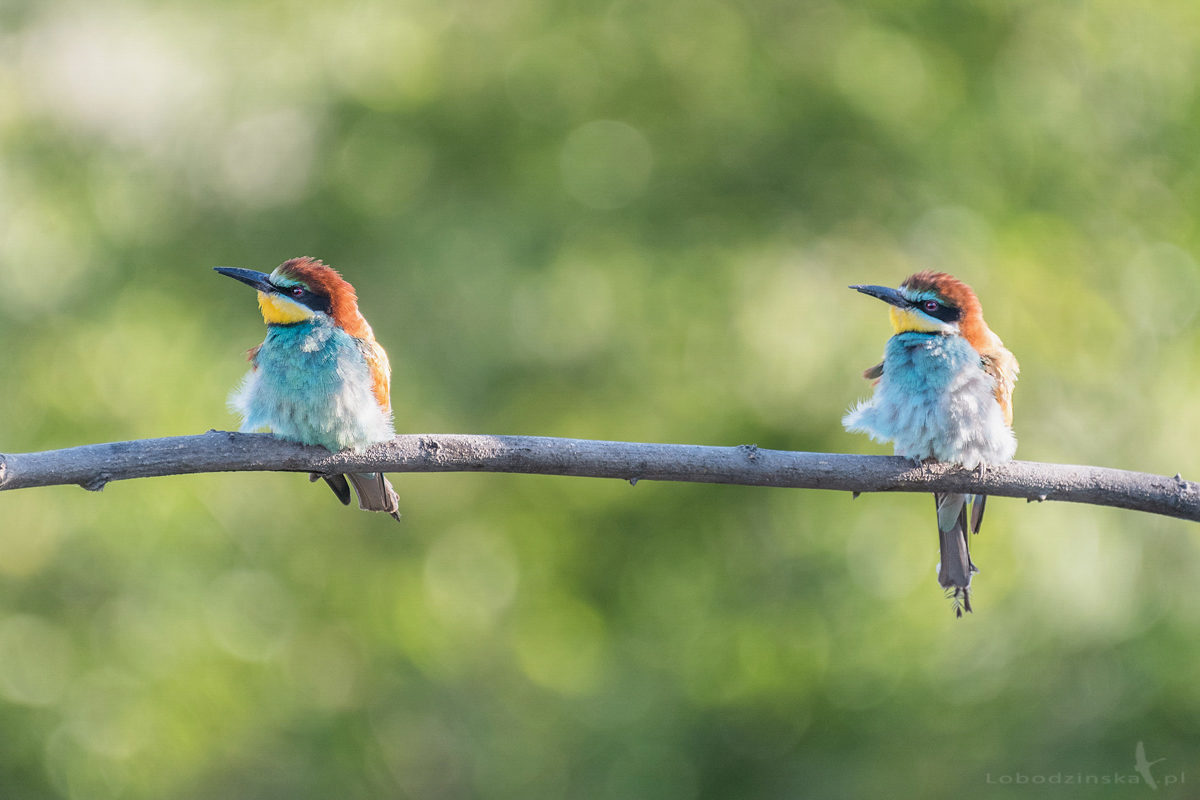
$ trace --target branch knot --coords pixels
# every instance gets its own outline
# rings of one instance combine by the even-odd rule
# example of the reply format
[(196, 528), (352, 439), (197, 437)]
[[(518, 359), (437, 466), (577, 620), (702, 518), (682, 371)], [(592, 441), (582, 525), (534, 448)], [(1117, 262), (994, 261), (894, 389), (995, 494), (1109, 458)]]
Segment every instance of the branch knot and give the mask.
[(742, 444), (736, 448), (745, 456), (748, 461), (755, 462), (758, 460), (758, 454), (759, 448), (757, 444)]
[(86, 490), (96, 492), (102, 491), (108, 483), (112, 480), (112, 476), (105, 471), (94, 476), (89, 480), (80, 483), (79, 485)]

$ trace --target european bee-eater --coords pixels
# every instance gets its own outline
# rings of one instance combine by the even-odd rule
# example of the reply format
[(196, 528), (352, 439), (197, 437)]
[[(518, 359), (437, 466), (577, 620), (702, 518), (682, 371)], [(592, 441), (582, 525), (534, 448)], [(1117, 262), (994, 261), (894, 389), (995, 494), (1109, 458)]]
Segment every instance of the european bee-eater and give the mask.
[[(895, 454), (921, 461), (949, 462), (976, 469), (1011, 460), (1017, 447), (1013, 431), (1011, 397), (1019, 369), (1017, 360), (985, 322), (977, 296), (966, 284), (945, 273), (923, 271), (907, 277), (898, 289), (860, 284), (849, 287), (887, 302), (894, 334), (887, 342), (883, 362), (865, 371), (864, 377), (876, 381), (873, 396), (846, 414), (842, 421), (848, 431), (866, 433), (879, 442), (893, 441)], [(969, 524), (966, 495), (935, 493), (941, 556), (938, 572), (939, 583), (954, 599), (957, 616), (971, 611), (969, 588), (972, 574), (978, 571), (970, 559), (967, 532), (979, 530), (987, 497), (975, 494)]]
[[(247, 269), (216, 266), (215, 270), (257, 289), (259, 309), (269, 329), (264, 341), (250, 351), (251, 370), (230, 397), (230, 406), (242, 416), (242, 431), (268, 430), (282, 438), (338, 451), (346, 448), (357, 450), (394, 438), (390, 396), (390, 366), (385, 350), (376, 342), (371, 328), (359, 311), (355, 290), (336, 270), (313, 258), (295, 258), (284, 262), (269, 274)], [(354, 485), (362, 509), (387, 512), (399, 520), (397, 495), (382, 473), (353, 473), (345, 475), (322, 475), (334, 491), (343, 504), (351, 503), (348, 481)]]

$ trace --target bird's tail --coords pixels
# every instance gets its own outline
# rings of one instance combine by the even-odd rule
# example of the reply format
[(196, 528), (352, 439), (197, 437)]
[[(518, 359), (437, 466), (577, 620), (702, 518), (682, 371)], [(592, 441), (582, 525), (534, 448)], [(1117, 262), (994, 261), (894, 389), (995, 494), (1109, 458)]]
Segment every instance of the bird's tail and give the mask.
[(359, 499), (359, 505), (362, 510), (379, 511), (387, 513), (397, 520), (401, 517), (398, 509), (399, 505), (397, 495), (390, 483), (382, 472), (370, 473), (347, 473), (346, 477), (354, 487)]
[[(946, 494), (934, 493), (937, 510), (941, 560), (938, 566), (938, 582), (953, 599), (957, 616), (961, 617), (964, 611), (971, 612), (969, 589), (972, 575), (979, 571), (970, 559), (968, 537), (967, 504), (968, 496), (961, 494)], [(972, 520), (974, 531), (978, 530), (982, 506), (982, 498), (976, 500), (976, 519)]]
[(381, 471), (370, 473), (348, 473), (344, 475), (325, 475), (314, 473), (310, 475), (310, 479), (315, 481), (318, 477), (324, 479), (344, 505), (349, 505), (351, 498), (348, 482), (353, 485), (358, 496), (360, 509), (386, 512), (398, 521), (401, 516), (398, 507), (398, 498), (392, 486)]

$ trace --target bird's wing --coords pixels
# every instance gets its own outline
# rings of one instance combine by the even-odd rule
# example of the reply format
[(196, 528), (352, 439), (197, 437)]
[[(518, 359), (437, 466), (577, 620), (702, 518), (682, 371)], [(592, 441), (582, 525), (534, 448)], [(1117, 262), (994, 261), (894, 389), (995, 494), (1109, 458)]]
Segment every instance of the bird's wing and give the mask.
[(343, 505), (349, 505), (351, 500), (350, 488), (344, 475), (328, 475), (317, 473), (310, 473), (310, 481), (314, 482), (319, 479), (324, 479), (333, 491)]
[(1011, 427), (1013, 417), (1011, 400), (1014, 387), (1019, 371), (1019, 365), (1011, 352), (1001, 346), (998, 346), (981, 355), (981, 365), (984, 371), (995, 380), (995, 396), (1002, 409), (1006, 423)]
[(971, 533), (976, 534), (979, 532), (981, 525), (987, 497), (986, 495), (975, 495), (971, 514), (970, 527)]
[(360, 340), (371, 373), (373, 393), (381, 408), (386, 412), (390, 412), (390, 364), (385, 350), (376, 341), (372, 340)]

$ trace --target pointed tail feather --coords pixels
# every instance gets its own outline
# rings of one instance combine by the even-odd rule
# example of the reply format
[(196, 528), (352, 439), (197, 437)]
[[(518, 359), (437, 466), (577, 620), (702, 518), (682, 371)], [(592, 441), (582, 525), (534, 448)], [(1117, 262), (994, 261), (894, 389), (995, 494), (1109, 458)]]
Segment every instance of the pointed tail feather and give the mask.
[(401, 516), (398, 509), (398, 498), (392, 486), (381, 471), (372, 473), (349, 473), (345, 476), (354, 487), (359, 499), (359, 507), (365, 510), (386, 512), (398, 521)]
[(967, 496), (960, 494), (942, 494), (934, 493), (937, 510), (941, 560), (938, 567), (938, 582), (955, 601), (956, 615), (961, 617), (964, 610), (971, 613), (969, 589), (972, 574), (978, 572), (969, 555), (967, 507)]

